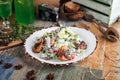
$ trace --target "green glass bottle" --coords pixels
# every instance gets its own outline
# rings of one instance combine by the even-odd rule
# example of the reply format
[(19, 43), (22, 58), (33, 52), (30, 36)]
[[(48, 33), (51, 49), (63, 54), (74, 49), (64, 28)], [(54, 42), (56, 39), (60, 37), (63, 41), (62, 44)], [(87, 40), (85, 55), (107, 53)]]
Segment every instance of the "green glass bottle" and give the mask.
[(34, 14), (34, 5), (33, 0), (14, 0), (15, 13), (16, 19), (17, 22), (23, 24), (32, 24), (34, 21), (34, 17), (35, 19)]
[(12, 0), (0, 0), (0, 17), (1, 17), (5, 19), (9, 17), (12, 13)]

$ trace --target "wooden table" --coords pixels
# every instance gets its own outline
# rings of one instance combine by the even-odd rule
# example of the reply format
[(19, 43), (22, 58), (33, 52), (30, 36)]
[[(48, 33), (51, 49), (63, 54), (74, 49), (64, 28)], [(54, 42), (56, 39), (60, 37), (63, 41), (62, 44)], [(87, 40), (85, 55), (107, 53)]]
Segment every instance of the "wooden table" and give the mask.
[[(32, 59), (27, 55), (26, 55), (24, 50), (24, 46), (22, 45), (4, 50), (0, 51), (0, 59), (4, 59), (3, 60), (7, 59), (12, 56), (13, 57), (9, 60), (0, 65), (0, 75), (4, 75), (8, 77), (6, 78), (0, 78), (0, 80), (2, 79), (7, 80), (27, 80), (26, 75), (29, 71), (34, 70), (35, 72), (34, 77), (35, 75), (35, 80), (46, 80), (46, 77), (49, 73), (54, 74), (54, 79), (52, 80), (120, 80), (120, 77), (117, 75), (120, 75), (120, 50), (119, 52), (120, 46), (120, 42), (111, 42), (105, 39), (99, 30), (98, 31), (96, 27), (94, 24), (90, 23), (86, 22), (88, 23), (84, 23), (90, 27), (90, 31), (94, 33), (95, 34), (98, 41), (98, 44), (96, 49), (94, 52), (94, 53), (84, 60), (77, 63), (72, 64), (67, 66), (55, 66), (44, 64), (42, 64), (38, 61)], [(49, 22), (45, 22), (37, 21), (39, 22), (35, 22), (35, 26), (41, 25), (43, 26), (47, 26), (53, 24)], [(24, 67), (19, 70), (15, 70), (14, 67), (18, 64), (20, 64)], [(13, 66), (5, 70), (4, 65), (7, 63), (11, 63), (12, 65)], [(72, 25), (78, 22), (67, 22), (67, 24)], [(2, 73), (1, 69), (4, 68), (4, 70)], [(6, 74), (8, 70), (10, 74)]]

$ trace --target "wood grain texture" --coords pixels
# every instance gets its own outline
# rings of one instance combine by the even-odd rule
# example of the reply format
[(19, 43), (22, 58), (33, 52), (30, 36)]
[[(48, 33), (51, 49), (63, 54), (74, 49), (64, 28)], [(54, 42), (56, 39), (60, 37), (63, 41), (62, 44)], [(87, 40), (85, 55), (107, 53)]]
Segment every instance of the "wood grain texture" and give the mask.
[(5, 46), (0, 46), (0, 50), (8, 49), (9, 48), (20, 45), (24, 42), (20, 40), (16, 40), (14, 41), (13, 41), (7, 44), (9, 45)]
[(113, 0), (94, 0), (97, 1), (110, 5), (112, 4)]
[(80, 4), (92, 9), (93, 9), (100, 12), (105, 14), (108, 15), (110, 14), (110, 6), (107, 6), (94, 1), (95, 0), (88, 0), (86, 1), (82, 0), (73, 0), (76, 2), (80, 3)]
[[(18, 60), (17, 64), (22, 64), (24, 67), (22, 69), (18, 70), (14, 70), (13, 75), (12, 73), (11, 78), (10, 80), (26, 80), (26, 73), (31, 70), (35, 70), (35, 74), (36, 78), (35, 80), (45, 80), (47, 74), (52, 73), (54, 74), (54, 80), (99, 80), (103, 77), (106, 76), (104, 80), (120, 80), (120, 77), (118, 77), (120, 73), (119, 71), (120, 71), (118, 67), (119, 67), (120, 62), (119, 61), (120, 57), (116, 57), (119, 56), (120, 56), (120, 52), (119, 50), (120, 46), (120, 42), (111, 42), (103, 37), (103, 35), (98, 29), (97, 31), (96, 25), (95, 25), (91, 23), (86, 22), (84, 23), (90, 27), (90, 31), (94, 33), (95, 34), (98, 41), (98, 44), (96, 49), (93, 54), (89, 56), (89, 57), (82, 61), (79, 61), (79, 63), (72, 64), (68, 66), (55, 66), (44, 64), (42, 64), (38, 61), (32, 59), (27, 55), (25, 54), (24, 47), (23, 45), (12, 48), (11, 48), (4, 50), (0, 51), (0, 54), (7, 56), (12, 56), (18, 58)], [(111, 71), (118, 71), (117, 73), (113, 72), (111, 72), (108, 76), (105, 75)], [(68, 25), (72, 25), (76, 23), (77, 22), (71, 24), (71, 23)], [(43, 22), (46, 23), (47, 25), (47, 22)], [(52, 22), (51, 24), (53, 24)], [(95, 77), (96, 76), (98, 77)]]

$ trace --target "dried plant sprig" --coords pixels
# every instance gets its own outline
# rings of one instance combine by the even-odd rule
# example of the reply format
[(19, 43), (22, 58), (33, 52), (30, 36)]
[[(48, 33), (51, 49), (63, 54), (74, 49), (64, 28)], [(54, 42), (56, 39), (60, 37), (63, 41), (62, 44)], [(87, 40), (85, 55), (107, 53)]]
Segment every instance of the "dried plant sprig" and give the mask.
[(116, 65), (112, 65), (112, 67), (119, 68), (120, 68), (120, 66)]
[(81, 80), (84, 80), (85, 76), (86, 76), (87, 72), (84, 72), (81, 77)]
[(109, 71), (105, 76), (99, 77), (94, 74), (91, 69), (90, 67), (89, 70), (90, 74), (96, 78), (96, 79), (100, 80), (104, 80), (112, 73), (120, 73), (120, 72), (113, 70)]
[[(113, 50), (114, 51), (105, 52), (104, 56), (113, 61), (120, 61), (120, 58), (117, 58), (119, 54), (117, 51)], [(113, 56), (112, 58), (112, 55), (107, 55), (113, 53), (117, 54), (115, 59)]]

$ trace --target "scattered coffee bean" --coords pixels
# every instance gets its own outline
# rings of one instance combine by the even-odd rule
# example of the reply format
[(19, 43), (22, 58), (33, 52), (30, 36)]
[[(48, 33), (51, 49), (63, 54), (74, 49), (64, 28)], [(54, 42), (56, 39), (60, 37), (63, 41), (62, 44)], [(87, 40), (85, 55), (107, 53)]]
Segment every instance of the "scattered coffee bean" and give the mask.
[(35, 80), (35, 75), (30, 75), (32, 76), (27, 77), (27, 80)]
[(35, 80), (35, 71), (33, 70), (31, 70), (27, 72), (26, 76), (27, 80)]
[(7, 63), (3, 66), (7, 69), (8, 69), (13, 66), (12, 65), (11, 63)]
[(24, 67), (22, 66), (24, 65), (19, 64), (14, 66), (15, 70), (19, 70)]
[(54, 80), (54, 74), (53, 73), (49, 73), (46, 77), (46, 80)]

